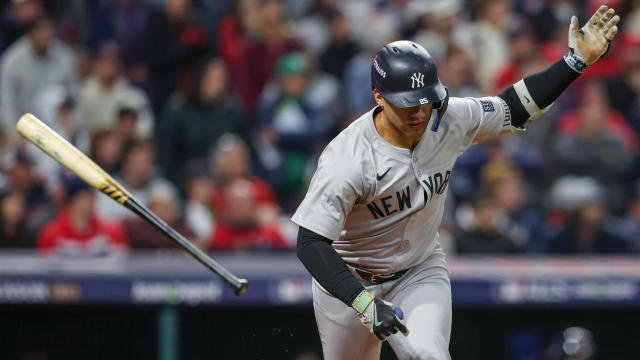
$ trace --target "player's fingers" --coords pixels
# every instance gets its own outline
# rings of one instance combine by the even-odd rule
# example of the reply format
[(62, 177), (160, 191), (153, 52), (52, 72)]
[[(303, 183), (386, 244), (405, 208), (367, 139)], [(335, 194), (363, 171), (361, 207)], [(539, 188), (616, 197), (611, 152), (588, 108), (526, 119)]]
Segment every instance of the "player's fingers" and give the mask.
[(398, 322), (397, 326), (395, 327), (399, 330), (398, 331), (402, 332), (405, 336), (407, 336), (409, 332), (407, 328), (402, 322)]
[(618, 24), (620, 20), (620, 17), (617, 15), (615, 15), (608, 21), (604, 28), (605, 33), (606, 33), (612, 28)]
[(408, 336), (409, 332), (407, 328), (405, 327), (396, 327), (396, 329), (397, 331), (402, 333), (404, 336)]
[(571, 35), (571, 33), (577, 34), (578, 32), (578, 28), (579, 24), (578, 23), (578, 19), (576, 16), (572, 16), (571, 19), (569, 31)]
[(613, 27), (609, 29), (605, 35), (605, 38), (610, 41), (615, 37), (618, 31), (618, 27), (617, 26), (613, 26)]
[(595, 26), (597, 25), (599, 21), (604, 15), (607, 12), (608, 8), (606, 5), (601, 5), (600, 7), (594, 14), (590, 19), (588, 24)]
[(607, 24), (615, 14), (615, 10), (612, 8), (611, 8), (607, 10), (599, 20), (598, 25), (599, 28), (605, 28)]

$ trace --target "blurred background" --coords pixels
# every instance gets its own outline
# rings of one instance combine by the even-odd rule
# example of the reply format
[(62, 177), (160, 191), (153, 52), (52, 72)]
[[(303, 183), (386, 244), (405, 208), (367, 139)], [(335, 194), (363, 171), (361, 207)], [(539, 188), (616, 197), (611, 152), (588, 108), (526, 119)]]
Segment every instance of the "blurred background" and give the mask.
[[(454, 305), (451, 352), (454, 359), (639, 359), (636, 341), (640, 332), (640, 111), (640, 0), (5, 0), (0, 2), (0, 359), (320, 359), (320, 344), (311, 307), (310, 278), (295, 256), (296, 226), (288, 220), (304, 194), (321, 150), (334, 135), (374, 105), (370, 84), (371, 59), (381, 44), (400, 39), (414, 40), (427, 48), (438, 63), (439, 76), (454, 97), (494, 95), (516, 81), (557, 61), (566, 51), (569, 18), (575, 14), (584, 22), (603, 2), (621, 14), (620, 31), (607, 56), (590, 68), (523, 134), (507, 136), (469, 149), (456, 162), (439, 240), (449, 255)], [(144, 222), (107, 197), (93, 190), (16, 134), (15, 123), (24, 112), (33, 113), (97, 162), (137, 198), (191, 241), (252, 284), (247, 295), (237, 299), (220, 281)], [(396, 358), (385, 344), (382, 359)]]

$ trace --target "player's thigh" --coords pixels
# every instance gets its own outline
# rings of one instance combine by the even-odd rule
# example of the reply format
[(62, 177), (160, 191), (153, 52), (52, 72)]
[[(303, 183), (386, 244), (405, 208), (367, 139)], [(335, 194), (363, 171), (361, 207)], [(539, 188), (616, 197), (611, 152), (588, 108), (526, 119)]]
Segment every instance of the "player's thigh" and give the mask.
[(313, 281), (313, 299), (315, 316), (320, 336), (325, 360), (347, 360), (362, 359), (366, 360), (373, 359), (378, 360), (380, 356), (381, 342), (363, 326), (353, 309), (328, 293)]
[(450, 359), (448, 348), (450, 338), (452, 313), (451, 306), (451, 291), (448, 276), (445, 271), (441, 274), (409, 284), (388, 299), (404, 311), (404, 321), (410, 333), (407, 337), (400, 334), (395, 334), (388, 340), (394, 351), (400, 360), (410, 359), (421, 360), (446, 360)]

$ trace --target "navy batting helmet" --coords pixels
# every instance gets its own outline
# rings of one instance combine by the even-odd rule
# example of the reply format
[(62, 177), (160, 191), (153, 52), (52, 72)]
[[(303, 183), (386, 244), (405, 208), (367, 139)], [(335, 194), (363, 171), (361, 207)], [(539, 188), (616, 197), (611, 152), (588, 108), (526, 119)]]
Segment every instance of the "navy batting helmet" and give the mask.
[(395, 41), (384, 46), (378, 51), (372, 63), (371, 74), (372, 87), (378, 91), (387, 102), (396, 107), (401, 108), (411, 107), (429, 103), (442, 104), (447, 98), (447, 90), (437, 76), (436, 64), (426, 49), (420, 45), (410, 41)]

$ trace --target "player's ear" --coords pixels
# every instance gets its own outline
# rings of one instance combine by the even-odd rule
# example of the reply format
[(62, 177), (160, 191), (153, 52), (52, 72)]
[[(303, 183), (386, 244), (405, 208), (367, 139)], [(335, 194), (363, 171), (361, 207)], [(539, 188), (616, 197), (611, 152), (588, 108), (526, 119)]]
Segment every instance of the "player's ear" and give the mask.
[(380, 93), (374, 88), (373, 90), (374, 94), (374, 98), (376, 102), (380, 107), (384, 108), (385, 103), (384, 99)]

